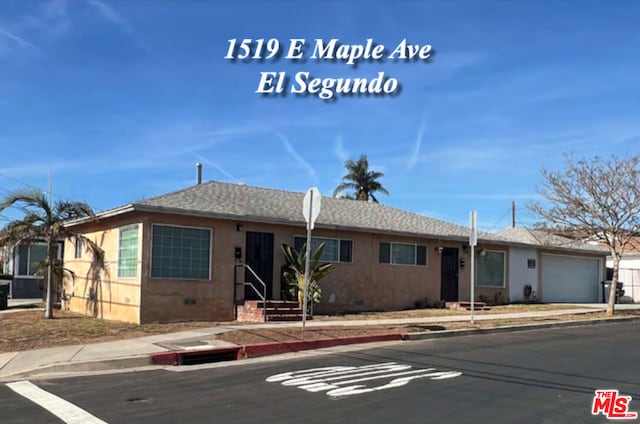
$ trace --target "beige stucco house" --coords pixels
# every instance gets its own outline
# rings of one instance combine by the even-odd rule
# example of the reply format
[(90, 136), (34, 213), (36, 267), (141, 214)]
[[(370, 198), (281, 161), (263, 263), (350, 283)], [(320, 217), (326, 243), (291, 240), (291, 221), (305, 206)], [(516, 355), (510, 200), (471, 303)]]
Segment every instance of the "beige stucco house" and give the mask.
[[(75, 279), (65, 281), (66, 304), (69, 309), (106, 318), (137, 323), (185, 320), (234, 320), (235, 306), (245, 299), (255, 299), (254, 293), (237, 283), (245, 280), (244, 272), (235, 268), (237, 264), (248, 264), (267, 285), (267, 299), (281, 299), (281, 269), (285, 261), (280, 249), (281, 244), (300, 245), (305, 234), (305, 224), (302, 212), (303, 193), (292, 192), (217, 182), (209, 182), (98, 213), (96, 217), (77, 220), (67, 223), (102, 247), (104, 266), (102, 271), (85, 248), (71, 243), (65, 249), (64, 265), (74, 271)], [(469, 228), (375, 203), (324, 197), (314, 233), (314, 243), (325, 242), (322, 260), (333, 263), (335, 270), (321, 281), (322, 301), (315, 309), (316, 313), (404, 309), (435, 300), (456, 301), (469, 300), (470, 284)], [(478, 244), (476, 296), (494, 297), (499, 291), (506, 299), (509, 294), (510, 242), (494, 235), (480, 234)]]

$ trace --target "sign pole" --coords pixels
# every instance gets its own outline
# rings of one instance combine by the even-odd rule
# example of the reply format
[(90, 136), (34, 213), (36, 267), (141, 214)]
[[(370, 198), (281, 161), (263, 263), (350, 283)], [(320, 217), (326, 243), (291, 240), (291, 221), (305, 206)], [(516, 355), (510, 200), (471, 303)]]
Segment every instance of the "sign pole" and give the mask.
[(471, 306), (470, 308), (471, 314), (470, 316), (471, 324), (474, 324), (474, 314), (475, 296), (474, 292), (475, 280), (475, 247), (477, 243), (477, 211), (470, 211), (470, 226), (471, 230), (469, 243), (470, 247), (470, 252), (471, 256), (470, 261), (470, 293)]
[[(304, 333), (306, 323), (307, 309), (307, 301), (309, 289), (308, 290), (309, 282), (310, 263), (311, 241), (311, 219), (307, 223), (307, 237), (305, 249), (306, 249), (305, 260), (305, 272), (304, 276), (303, 299), (303, 306), (302, 329)], [(313, 196), (311, 196), (310, 199), (309, 209), (312, 214), (313, 211)]]
[(319, 215), (321, 204), (321, 196), (319, 191), (316, 187), (308, 189), (303, 199), (302, 212), (307, 224), (307, 235), (305, 261), (304, 279), (302, 309), (302, 328), (303, 334), (305, 329), (307, 316), (307, 308), (309, 292), (310, 268), (311, 243), (312, 239), (311, 233), (314, 228), (314, 224)]

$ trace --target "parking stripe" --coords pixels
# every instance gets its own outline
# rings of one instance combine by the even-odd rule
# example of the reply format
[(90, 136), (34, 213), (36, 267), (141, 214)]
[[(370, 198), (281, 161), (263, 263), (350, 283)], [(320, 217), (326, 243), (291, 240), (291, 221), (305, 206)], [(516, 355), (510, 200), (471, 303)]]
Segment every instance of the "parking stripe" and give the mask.
[(84, 410), (65, 400), (42, 389), (28, 381), (20, 381), (18, 382), (8, 383), (5, 385), (18, 394), (26, 398), (32, 402), (40, 406), (59, 418), (64, 422), (68, 424), (109, 424)]

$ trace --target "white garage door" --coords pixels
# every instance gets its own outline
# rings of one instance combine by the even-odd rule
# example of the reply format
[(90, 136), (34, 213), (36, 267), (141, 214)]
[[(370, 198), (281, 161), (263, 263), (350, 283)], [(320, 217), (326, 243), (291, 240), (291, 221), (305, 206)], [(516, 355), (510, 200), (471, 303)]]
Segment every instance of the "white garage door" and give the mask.
[(541, 267), (542, 299), (543, 302), (585, 302), (589, 303), (598, 301), (600, 274), (600, 269), (599, 260), (586, 258), (549, 255), (543, 255)]

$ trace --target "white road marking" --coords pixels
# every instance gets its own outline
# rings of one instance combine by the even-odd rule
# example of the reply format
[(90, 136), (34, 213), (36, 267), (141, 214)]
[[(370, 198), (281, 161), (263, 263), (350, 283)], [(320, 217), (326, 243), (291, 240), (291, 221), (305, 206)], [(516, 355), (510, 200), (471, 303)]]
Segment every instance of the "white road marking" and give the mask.
[[(366, 393), (404, 386), (414, 379), (427, 378), (434, 380), (440, 380), (457, 377), (463, 374), (458, 371), (438, 371), (434, 368), (418, 369), (411, 370), (411, 365), (389, 362), (358, 367), (354, 366), (341, 366), (317, 368), (283, 373), (271, 376), (266, 379), (267, 382), (279, 382), (284, 386), (294, 386), (310, 392), (318, 392), (325, 391), (329, 397), (338, 397)], [(386, 378), (391, 379), (388, 383), (375, 387), (368, 387), (362, 384), (353, 384), (368, 381), (377, 380)]]
[(104, 421), (97, 418), (86, 411), (65, 400), (42, 389), (28, 381), (20, 381), (18, 382), (8, 383), (5, 385), (18, 394), (24, 397), (45, 409), (59, 418), (67, 424), (109, 424)]

